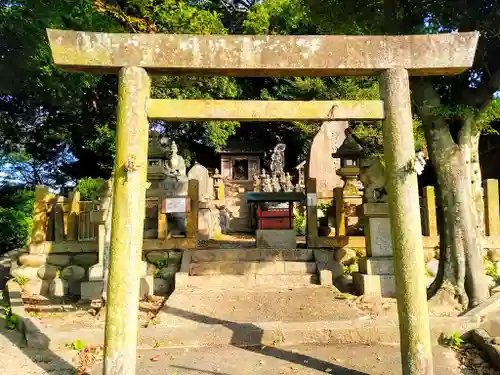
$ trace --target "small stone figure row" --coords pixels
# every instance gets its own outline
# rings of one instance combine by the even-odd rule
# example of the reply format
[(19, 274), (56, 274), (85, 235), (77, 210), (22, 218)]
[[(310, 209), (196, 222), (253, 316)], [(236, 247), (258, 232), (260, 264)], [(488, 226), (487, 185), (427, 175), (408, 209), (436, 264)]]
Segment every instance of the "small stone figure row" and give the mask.
[(274, 171), (271, 175), (266, 173), (266, 172), (263, 168), (260, 176), (255, 175), (253, 176), (254, 184), (254, 191), (269, 192), (287, 192), (300, 191), (300, 187), (298, 184), (294, 186), (291, 180), (291, 176), (288, 172), (279, 174)]

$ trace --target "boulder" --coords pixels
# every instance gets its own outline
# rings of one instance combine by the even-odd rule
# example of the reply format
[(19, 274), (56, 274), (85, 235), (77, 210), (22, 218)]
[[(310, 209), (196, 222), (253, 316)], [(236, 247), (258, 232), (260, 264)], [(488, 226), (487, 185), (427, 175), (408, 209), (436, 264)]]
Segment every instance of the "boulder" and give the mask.
[(434, 277), (437, 275), (439, 266), (439, 260), (435, 259), (431, 259), (426, 265), (426, 269), (429, 274)]
[(168, 280), (160, 278), (155, 278), (154, 281), (154, 295), (160, 296), (164, 296), (168, 294), (173, 288), (173, 281), (172, 279)]
[(46, 255), (42, 254), (27, 254), (25, 253), (20, 256), (18, 260), (19, 264), (23, 266), (32, 267), (39, 267), (44, 264), (46, 263)]
[(347, 265), (353, 262), (357, 255), (355, 251), (351, 248), (343, 247), (344, 248), (339, 248), (335, 249), (334, 254), (334, 259), (338, 262)]
[(60, 277), (65, 280), (70, 281), (77, 281), (82, 280), (85, 276), (85, 269), (82, 267), (75, 265), (71, 265), (66, 267), (61, 271)]
[(98, 254), (96, 253), (81, 253), (83, 254), (78, 254), (74, 256), (71, 260), (71, 263), (82, 267), (87, 268), (97, 263), (98, 261)]
[(163, 262), (163, 261), (167, 262), (169, 258), (169, 252), (167, 251), (151, 251), (146, 254), (146, 258), (148, 262), (152, 263)]
[(34, 280), (38, 279), (38, 267), (34, 267), (20, 266), (11, 271), (11, 275), (15, 278), (26, 278), (30, 280)]
[(169, 251), (169, 265), (176, 264), (180, 264), (182, 260), (183, 251)]
[(47, 263), (56, 266), (61, 267), (65, 267), (69, 265), (70, 263), (71, 256), (70, 255), (60, 254), (49, 254), (47, 258)]
[(168, 265), (170, 266), (165, 267), (160, 270), (160, 274), (161, 278), (166, 279), (173, 279), (175, 275), (178, 271), (178, 266), (176, 265)]
[(58, 268), (56, 266), (47, 264), (39, 268), (37, 273), (39, 278), (43, 279), (44, 280), (49, 280), (53, 279), (57, 277)]
[(68, 294), (68, 284), (66, 280), (61, 279), (57, 278), (52, 280), (49, 287), (49, 293), (50, 297), (63, 297)]
[(499, 262), (500, 260), (500, 248), (491, 248), (487, 250), (487, 252), (488, 258), (493, 262)]

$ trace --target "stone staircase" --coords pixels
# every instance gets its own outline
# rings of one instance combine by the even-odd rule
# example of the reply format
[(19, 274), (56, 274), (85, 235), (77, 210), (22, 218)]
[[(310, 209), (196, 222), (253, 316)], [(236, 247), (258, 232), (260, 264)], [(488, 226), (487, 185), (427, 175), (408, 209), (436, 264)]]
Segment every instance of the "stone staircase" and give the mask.
[(319, 284), (318, 269), (314, 256), (313, 250), (307, 249), (257, 249), (215, 249), (197, 250), (190, 253), (190, 259), (183, 259), (185, 275), (181, 282), (176, 285), (177, 290), (185, 288), (250, 289), (254, 288), (267, 289), (305, 287)]

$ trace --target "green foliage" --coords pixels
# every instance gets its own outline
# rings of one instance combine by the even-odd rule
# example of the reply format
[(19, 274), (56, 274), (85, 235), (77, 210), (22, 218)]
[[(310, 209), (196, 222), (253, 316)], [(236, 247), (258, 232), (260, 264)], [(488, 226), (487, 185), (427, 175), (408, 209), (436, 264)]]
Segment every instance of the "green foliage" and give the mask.
[(95, 178), (87, 177), (79, 180), (76, 187), (80, 194), (80, 200), (85, 201), (92, 201), (97, 199), (101, 190), (106, 182), (103, 178)]
[(76, 339), (71, 343), (67, 345), (66, 346), (73, 350), (78, 351), (85, 349), (86, 345), (82, 340), (78, 339)]
[(461, 334), (457, 332), (452, 332), (454, 333), (444, 334), (442, 335), (440, 340), (443, 345), (447, 346), (456, 350), (460, 349), (464, 343), (464, 341)]
[(485, 274), (491, 277), (496, 281), (499, 281), (500, 279), (500, 275), (498, 275), (496, 267), (494, 263), (489, 260), (487, 256), (484, 256), (483, 259), (483, 265), (485, 272)]
[(305, 235), (305, 219), (304, 215), (298, 214), (300, 213), (295, 213), (294, 218), (294, 229), (295, 231), (298, 236), (302, 236)]
[(24, 276), (16, 276), (14, 279), (14, 280), (18, 285), (23, 286), (27, 284), (29, 280), (30, 279)]
[(25, 246), (31, 232), (32, 224), (32, 216), (34, 201), (34, 192), (18, 186), (6, 185), (0, 188), (0, 255), (11, 250)]
[(0, 306), (0, 311), (2, 311), (2, 316), (5, 318), (6, 322), (6, 327), (11, 330), (12, 330), (16, 329), (19, 321), (19, 317), (11, 312), (13, 311), (12, 310), (10, 306)]

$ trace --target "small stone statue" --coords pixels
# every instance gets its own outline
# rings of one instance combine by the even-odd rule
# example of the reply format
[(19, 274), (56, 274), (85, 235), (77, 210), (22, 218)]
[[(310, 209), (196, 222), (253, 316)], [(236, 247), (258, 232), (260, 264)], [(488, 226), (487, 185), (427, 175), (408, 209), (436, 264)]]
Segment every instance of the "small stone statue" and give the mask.
[(254, 175), (252, 176), (253, 180), (253, 191), (260, 191), (261, 182), (259, 177), (258, 175)]
[(265, 177), (262, 189), (263, 192), (272, 192), (273, 190), (273, 189), (270, 177), (269, 175), (265, 175)]
[(292, 192), (294, 189), (294, 187), (292, 183), (290, 174), (291, 173), (287, 172), (285, 178), (285, 186), (283, 190), (286, 192)]
[(186, 177), (186, 167), (184, 159), (182, 156), (178, 155), (178, 148), (175, 142), (176, 141), (172, 141), (170, 149), (171, 153), (169, 158), (166, 163), (166, 167), (168, 171), (168, 173), (174, 176), (181, 176)]
[(281, 175), (283, 174), (284, 162), (284, 152), (286, 148), (285, 144), (280, 143), (276, 145), (271, 156), (271, 165), (270, 167), (272, 172)]
[(282, 189), (281, 188), (277, 174), (273, 172), (271, 183), (272, 185), (272, 191), (274, 192), (278, 192)]
[(264, 191), (264, 185), (267, 177), (265, 169), (262, 169), (260, 177), (260, 191)]

